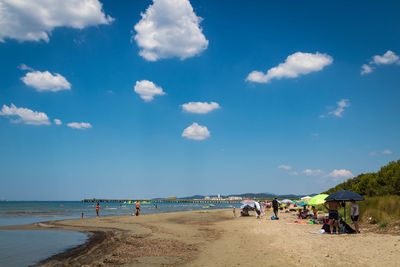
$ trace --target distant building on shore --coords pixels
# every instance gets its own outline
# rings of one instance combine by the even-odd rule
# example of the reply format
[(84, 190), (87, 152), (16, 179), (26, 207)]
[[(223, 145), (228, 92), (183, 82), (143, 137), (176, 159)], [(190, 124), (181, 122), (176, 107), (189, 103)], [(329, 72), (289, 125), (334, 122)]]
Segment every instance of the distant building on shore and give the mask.
[(170, 200), (175, 200), (178, 198), (175, 196), (168, 196), (167, 199)]
[(228, 197), (228, 200), (242, 200), (242, 197), (235, 196), (232, 196)]

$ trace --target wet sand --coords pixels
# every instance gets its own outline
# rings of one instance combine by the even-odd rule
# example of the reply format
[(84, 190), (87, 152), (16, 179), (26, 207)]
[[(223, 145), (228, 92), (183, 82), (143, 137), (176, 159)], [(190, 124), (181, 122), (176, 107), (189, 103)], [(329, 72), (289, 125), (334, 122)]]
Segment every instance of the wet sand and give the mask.
[(400, 259), (400, 235), (387, 235), (365, 232), (358, 235), (330, 235), (309, 233), (320, 229), (321, 225), (309, 225), (287, 224), (297, 220), (289, 214), (282, 214), (280, 220), (275, 221), (267, 220), (272, 213), (268, 213), (263, 219), (257, 219), (253, 216), (233, 219), (231, 210), (204, 210), (194, 211), (136, 216), (116, 216), (47, 222), (24, 226), (2, 227), (2, 229), (57, 229), (81, 231), (90, 235), (88, 242), (78, 247), (52, 257), (42, 262), (37, 266), (178, 266), (293, 266), (301, 264), (305, 266), (398, 266)]

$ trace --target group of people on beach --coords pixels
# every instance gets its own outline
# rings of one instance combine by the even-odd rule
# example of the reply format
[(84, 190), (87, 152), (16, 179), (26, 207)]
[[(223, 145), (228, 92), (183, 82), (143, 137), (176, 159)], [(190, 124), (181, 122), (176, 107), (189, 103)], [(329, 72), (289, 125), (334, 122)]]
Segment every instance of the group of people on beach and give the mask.
[[(318, 216), (318, 211), (315, 206), (311, 206), (311, 212), (304, 205), (303, 208), (298, 208), (296, 204), (294, 204), (294, 209), (290, 209), (290, 204), (281, 204), (275, 197), (270, 204), (267, 200), (262, 206), (258, 201), (254, 201), (254, 210), (256, 214), (256, 218), (260, 218), (264, 213), (264, 208), (273, 208), (274, 216), (271, 217), (271, 219), (279, 219), (279, 209), (285, 209), (285, 212), (293, 211), (297, 211), (297, 219), (310, 219), (317, 220)], [(339, 234), (339, 209), (345, 204), (341, 204), (339, 201), (333, 200), (331, 201), (326, 201), (323, 205), (328, 211), (329, 232), (332, 234)], [(358, 222), (359, 216), (359, 207), (355, 200), (351, 201), (350, 213), (351, 219), (354, 225), (355, 233), (360, 233), (359, 228)], [(245, 206), (242, 210), (240, 216), (248, 216), (249, 207)], [(233, 208), (233, 215), (236, 219), (236, 210), (237, 209)]]
[[(339, 201), (333, 200), (332, 201), (328, 201), (323, 204), (323, 205), (329, 212), (329, 213), (330, 229), (331, 234), (338, 234), (339, 224), (339, 215), (338, 211), (342, 206)], [(358, 222), (359, 216), (359, 207), (357, 203), (353, 200), (351, 202), (351, 206), (350, 211), (351, 219), (354, 225), (356, 233), (360, 233), (359, 228)]]
[[(135, 213), (131, 215), (139, 216), (140, 215), (140, 211), (141, 205), (140, 201), (136, 201), (135, 206)], [(97, 217), (101, 216), (99, 215), (99, 211), (101, 207), (98, 201), (95, 207), (96, 213), (96, 217)], [(82, 213), (81, 216), (82, 220), (84, 217), (84, 213)]]

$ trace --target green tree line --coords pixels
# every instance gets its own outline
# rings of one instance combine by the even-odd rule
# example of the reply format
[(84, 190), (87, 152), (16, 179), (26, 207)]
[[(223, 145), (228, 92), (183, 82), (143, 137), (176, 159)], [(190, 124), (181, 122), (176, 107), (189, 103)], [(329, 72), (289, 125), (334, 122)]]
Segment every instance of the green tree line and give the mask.
[(367, 197), (383, 196), (388, 195), (400, 195), (400, 160), (396, 161), (393, 161), (388, 164), (375, 173), (371, 173), (361, 174), (356, 177), (350, 179), (330, 189), (325, 192), (326, 194), (330, 194), (337, 191), (343, 190), (347, 190), (352, 191)]

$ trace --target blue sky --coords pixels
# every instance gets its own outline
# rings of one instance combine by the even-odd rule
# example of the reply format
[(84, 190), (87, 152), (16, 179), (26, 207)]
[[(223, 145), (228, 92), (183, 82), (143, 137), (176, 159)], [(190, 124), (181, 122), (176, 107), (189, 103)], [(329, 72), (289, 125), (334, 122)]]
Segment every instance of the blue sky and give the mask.
[[(80, 2), (82, 12), (72, 12), (67, 8), (82, 1), (64, 1), (64, 7), (49, 7), (36, 0), (17, 6), (7, 0), (0, 0), (4, 10), (0, 24), (0, 166), (0, 197), (12, 200), (77, 200), (94, 197), (125, 198), (145, 198), (202, 194), (232, 194), (249, 192), (298, 193), (320, 192), (354, 175), (377, 170), (400, 155), (399, 125), (400, 104), (399, 19), (400, 4), (396, 1), (333, 1), (325, 3), (318, 1), (299, 2), (284, 5), (276, 1), (119, 1), (91, 0), (91, 7)], [(40, 10), (49, 11), (45, 19)], [(59, 119), (62, 125), (57, 125), (53, 119)]]

